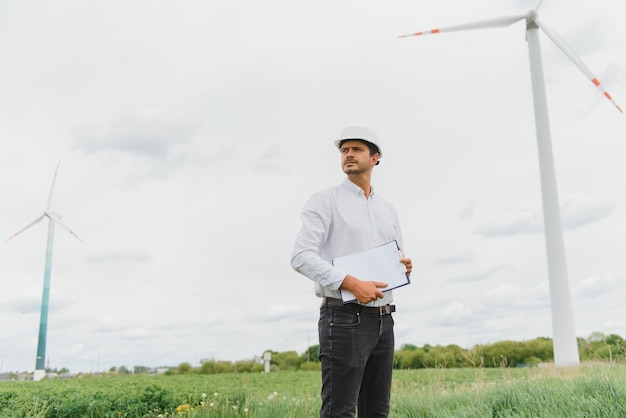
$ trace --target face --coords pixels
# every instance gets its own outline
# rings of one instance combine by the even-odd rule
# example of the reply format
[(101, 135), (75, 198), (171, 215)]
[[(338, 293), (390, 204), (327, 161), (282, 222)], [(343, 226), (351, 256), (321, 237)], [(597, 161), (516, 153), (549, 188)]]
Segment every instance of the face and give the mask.
[(354, 174), (361, 174), (371, 170), (378, 160), (378, 154), (371, 155), (368, 146), (363, 142), (355, 140), (345, 141), (340, 148), (342, 168), (344, 172), (349, 175)]

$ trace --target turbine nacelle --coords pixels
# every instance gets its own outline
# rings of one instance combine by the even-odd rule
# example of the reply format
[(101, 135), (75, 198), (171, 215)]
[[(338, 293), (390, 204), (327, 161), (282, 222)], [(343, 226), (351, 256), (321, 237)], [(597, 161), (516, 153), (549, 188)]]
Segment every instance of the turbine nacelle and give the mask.
[(538, 15), (537, 8), (533, 9), (532, 9), (527, 12), (525, 17), (527, 24), (528, 25), (535, 22), (535, 18), (536, 19)]

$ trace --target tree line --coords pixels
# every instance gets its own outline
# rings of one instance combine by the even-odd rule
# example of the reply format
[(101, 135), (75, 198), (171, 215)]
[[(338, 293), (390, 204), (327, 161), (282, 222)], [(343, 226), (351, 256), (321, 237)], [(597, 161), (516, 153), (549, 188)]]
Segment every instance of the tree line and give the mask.
[[(535, 367), (553, 362), (553, 339), (546, 337), (539, 337), (528, 341), (517, 341), (507, 340), (489, 344), (476, 345), (469, 349), (465, 349), (457, 345), (434, 345), (426, 344), (420, 347), (412, 344), (403, 344), (394, 354), (394, 369), (450, 368), (479, 367), (489, 368), (504, 367)], [(188, 362), (181, 363), (176, 367), (161, 367), (157, 369), (145, 366), (135, 366), (131, 369), (125, 366), (111, 367), (108, 373), (117, 375), (130, 374), (154, 374), (166, 370), (164, 374), (188, 374), (259, 373), (265, 370), (263, 355), (248, 360), (232, 361), (222, 361), (211, 359), (201, 360), (199, 367), (194, 367)], [(612, 364), (626, 364), (626, 343), (623, 337), (616, 334), (607, 334), (595, 332), (586, 338), (576, 338), (581, 362), (608, 362)], [(303, 354), (295, 351), (278, 352), (271, 350), (265, 350), (271, 353), (270, 371), (321, 370), (321, 365), (318, 356), (319, 345), (312, 345)], [(47, 370), (48, 372), (69, 373), (67, 367), (60, 370)], [(16, 379), (17, 373), (3, 373), (10, 379)]]
[[(438, 346), (426, 345), (419, 347), (410, 344), (406, 344), (396, 351), (394, 357), (394, 368), (401, 369), (472, 367), (531, 367), (553, 362), (553, 339), (545, 337), (539, 337), (532, 340), (524, 341), (515, 341), (507, 340), (489, 344), (480, 344), (468, 349), (464, 349), (456, 345)], [(582, 362), (597, 361), (602, 361), (626, 363), (626, 344), (623, 338), (616, 334), (606, 335), (595, 331), (587, 339), (577, 338), (579, 357)]]
[[(457, 345), (433, 345), (426, 344), (420, 347), (412, 344), (404, 344), (394, 353), (394, 369), (447, 368), (480, 367), (492, 368), (499, 367), (535, 367), (545, 363), (553, 363), (553, 339), (545, 337), (539, 337), (528, 341), (515, 341), (507, 340), (489, 344), (476, 345), (469, 349), (465, 349)], [(616, 334), (607, 335), (599, 332), (594, 332), (587, 338), (577, 338), (580, 360), (584, 362), (605, 362), (626, 364), (626, 343), (622, 337)], [(256, 372), (262, 372), (264, 368), (262, 356), (253, 359), (233, 362), (227, 361), (203, 360), (200, 366), (194, 368), (188, 363), (182, 363), (176, 368), (171, 369), (168, 373), (175, 374), (197, 373), (202, 374)], [(300, 354), (295, 351), (277, 352), (271, 350), (270, 371), (299, 370), (320, 370), (318, 355), (319, 345), (313, 345)]]

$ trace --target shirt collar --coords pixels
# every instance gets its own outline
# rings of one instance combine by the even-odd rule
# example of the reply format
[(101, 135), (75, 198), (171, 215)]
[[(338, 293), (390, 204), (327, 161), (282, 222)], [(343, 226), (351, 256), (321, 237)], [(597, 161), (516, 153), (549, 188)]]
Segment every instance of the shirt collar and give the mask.
[[(342, 183), (345, 188), (346, 188), (352, 193), (358, 196), (363, 197), (364, 197), (364, 191), (358, 186), (352, 182), (347, 178), (345, 178)], [(370, 198), (374, 196), (374, 189), (372, 185), (371, 187)]]

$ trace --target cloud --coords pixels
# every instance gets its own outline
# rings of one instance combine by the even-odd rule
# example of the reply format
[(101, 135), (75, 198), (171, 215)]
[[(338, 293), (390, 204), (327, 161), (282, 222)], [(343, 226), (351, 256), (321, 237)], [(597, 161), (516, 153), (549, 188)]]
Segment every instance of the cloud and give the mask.
[[(536, 234), (543, 233), (543, 217), (541, 209), (530, 204), (526, 204), (518, 208), (509, 211), (500, 216), (485, 222), (475, 228), (474, 233), (487, 237), (493, 237)], [(562, 225), (564, 229), (574, 229), (608, 217), (614, 209), (613, 203), (594, 196), (584, 195), (566, 195), (561, 200), (561, 211)]]
[(163, 111), (148, 111), (141, 113), (126, 113), (121, 115), (115, 120), (107, 124), (83, 124), (75, 127), (73, 134), (75, 148), (88, 154), (105, 152), (125, 154), (129, 156), (161, 161), (165, 161), (173, 159), (181, 147), (192, 142), (199, 128), (199, 124), (195, 121), (180, 117), (176, 117)]
[(522, 291), (519, 286), (520, 285), (515, 285), (511, 283), (503, 283), (492, 289), (489, 289), (486, 293), (487, 296), (493, 298), (508, 298), (516, 296), (514, 295), (519, 295)]
[(67, 348), (63, 348), (59, 350), (61, 353), (70, 357), (80, 357), (84, 356), (85, 348), (84, 344), (80, 343), (76, 343)]
[(150, 254), (140, 251), (136, 252), (121, 252), (103, 253), (99, 253), (86, 257), (87, 261), (94, 264), (127, 264), (146, 263), (154, 260)]
[(536, 317), (539, 313), (549, 311), (549, 296), (539, 288), (531, 289), (523, 289), (514, 283), (505, 283), (488, 290), (483, 296), (475, 296), (465, 301), (455, 300), (437, 309), (431, 309), (434, 314), (427, 321), (429, 325), (446, 328), (453, 328), (466, 334), (483, 335), (496, 334), (502, 330), (510, 329), (513, 323), (523, 323), (526, 317), (531, 318)]
[(292, 170), (290, 166), (284, 162), (289, 160), (288, 159), (282, 147), (277, 144), (270, 144), (267, 149), (260, 154), (253, 165), (253, 170), (259, 172), (265, 172), (269, 174), (285, 175), (289, 175)]
[(486, 222), (474, 229), (475, 233), (488, 237), (508, 236), (522, 234), (535, 234), (543, 231), (543, 224), (541, 218), (541, 212), (529, 205), (524, 206), (511, 211), (499, 217)]
[[(21, 295), (12, 297), (7, 299), (0, 304), (0, 312), (27, 314), (39, 314), (41, 310), (41, 305), (42, 301), (41, 296), (42, 288), (28, 288), (27, 292), (22, 288)], [(74, 304), (74, 301), (69, 297), (57, 291), (53, 288), (50, 295), (49, 310), (50, 314), (57, 314)]]
[(511, 267), (503, 265), (494, 266), (481, 270), (471, 273), (467, 273), (457, 277), (449, 279), (448, 282), (452, 283), (471, 282), (475, 282), (484, 280), (503, 270), (511, 270)]
[(473, 252), (469, 250), (464, 251), (444, 256), (438, 259), (437, 262), (444, 265), (468, 263), (474, 261), (475, 257)]
[(440, 309), (439, 313), (432, 318), (431, 323), (434, 325), (445, 326), (466, 324), (470, 318), (473, 318), (474, 311), (464, 303), (459, 301), (452, 301)]
[(159, 333), (155, 332), (154, 327), (149, 328), (141, 324), (130, 322), (124, 317), (120, 318), (110, 315), (99, 317), (98, 322), (89, 326), (90, 331), (95, 334), (102, 334), (109, 335), (113, 334), (120, 337), (125, 340), (133, 340), (158, 338), (159, 335), (168, 334), (177, 328), (174, 324), (162, 325)]
[(622, 277), (618, 277), (612, 274), (591, 276), (586, 278), (577, 283), (573, 290), (574, 294), (584, 299), (588, 299), (595, 300), (614, 293), (614, 288), (624, 282), (626, 278)]
[(292, 320), (303, 319), (310, 320), (310, 310), (306, 307), (296, 304), (276, 304), (278, 305), (273, 305), (267, 308), (267, 312), (262, 315), (255, 316), (255, 320), (261, 322), (270, 322), (287, 319)]
[(569, 195), (562, 198), (561, 208), (564, 228), (569, 229), (573, 229), (583, 225), (589, 224), (607, 217), (614, 211), (614, 203), (609, 201), (602, 200), (594, 196), (582, 195)]
[[(39, 312), (41, 308), (41, 298), (34, 296), (34, 292), (32, 297), (20, 297), (7, 299), (7, 300), (0, 304), (0, 312), (14, 313), (17, 312), (24, 314), (29, 314)], [(38, 293), (41, 291), (39, 289)]]
[(463, 219), (469, 218), (474, 215), (476, 207), (476, 203), (474, 199), (468, 199), (463, 209), (460, 214), (460, 217)]

